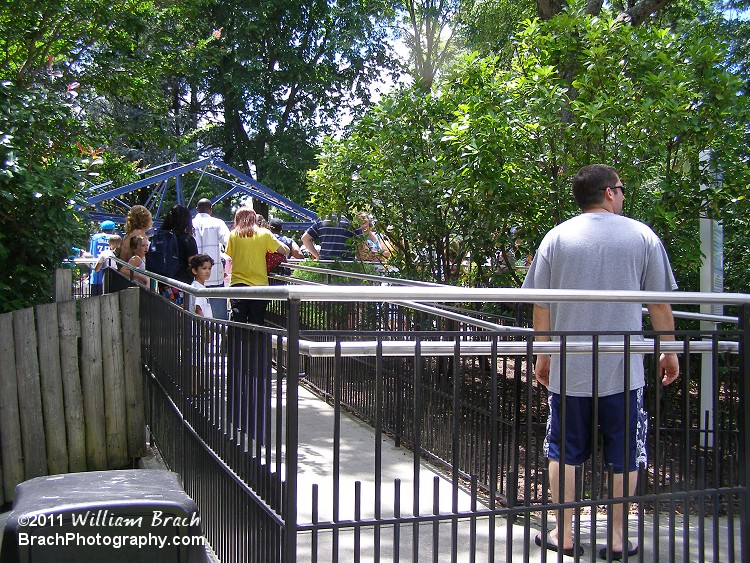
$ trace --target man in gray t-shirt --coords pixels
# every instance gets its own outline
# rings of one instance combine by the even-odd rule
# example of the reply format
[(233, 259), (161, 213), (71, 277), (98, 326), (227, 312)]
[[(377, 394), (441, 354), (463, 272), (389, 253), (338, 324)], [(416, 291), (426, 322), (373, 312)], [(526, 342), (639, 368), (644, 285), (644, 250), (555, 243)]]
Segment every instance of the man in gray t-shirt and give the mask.
[[(629, 291), (672, 291), (677, 287), (666, 252), (659, 238), (647, 225), (621, 215), (626, 190), (614, 168), (603, 165), (590, 165), (580, 169), (573, 180), (573, 194), (583, 213), (551, 229), (544, 238), (524, 281), (523, 288)], [(565, 502), (573, 500), (575, 467), (590, 456), (590, 424), (599, 424), (605, 445), (604, 460), (614, 465), (616, 474), (613, 497), (621, 497), (627, 466), (630, 496), (635, 493), (638, 464), (645, 463), (645, 413), (642, 408), (642, 392), (645, 382), (641, 355), (631, 355), (627, 364), (623, 354), (602, 354), (598, 355), (596, 376), (599, 420), (591, 421), (593, 387), (592, 358), (589, 354), (566, 354), (564, 393), (560, 384), (560, 355), (538, 355), (535, 366), (535, 379), (548, 388), (550, 407), (545, 453), (549, 459), (550, 488), (554, 503), (558, 502), (560, 477), (564, 475)], [(535, 303), (533, 319), (535, 332), (584, 331), (588, 333), (613, 330), (621, 336), (600, 336), (600, 342), (623, 342), (622, 333), (642, 330), (641, 304), (605, 302)], [(556, 551), (560, 540), (563, 552), (570, 555), (582, 549), (572, 544), (572, 510), (565, 510), (561, 530), (558, 526), (546, 538), (536, 537), (537, 544)], [(613, 510), (612, 543), (602, 551), (606, 558), (608, 548), (614, 557), (621, 556), (624, 548), (631, 556), (638, 548), (621, 536), (626, 503), (622, 509)], [(675, 331), (670, 304), (647, 304), (654, 330)], [(676, 354), (662, 354), (660, 361), (663, 386), (671, 383), (680, 375)], [(621, 440), (626, 432), (630, 433), (630, 460), (624, 460)], [(561, 472), (559, 452), (562, 436), (566, 445), (565, 472)], [(561, 431), (559, 416), (561, 400), (566, 400), (566, 427)], [(633, 406), (630, 416), (624, 413), (626, 388), (631, 392)], [(568, 336), (568, 342), (582, 341), (591, 343), (591, 336)], [(664, 334), (661, 340), (674, 340), (673, 335)], [(624, 371), (626, 364), (630, 367), (626, 384)], [(549, 336), (538, 336), (536, 340), (549, 340)], [(639, 334), (630, 341), (643, 340)]]

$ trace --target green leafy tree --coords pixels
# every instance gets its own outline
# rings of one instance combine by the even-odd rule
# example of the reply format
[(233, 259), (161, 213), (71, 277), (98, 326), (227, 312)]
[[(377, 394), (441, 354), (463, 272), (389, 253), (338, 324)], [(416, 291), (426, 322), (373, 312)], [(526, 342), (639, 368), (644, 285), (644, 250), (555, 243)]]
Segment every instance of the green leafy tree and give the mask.
[(235, 2), (229, 8), (222, 2), (205, 2), (203, 35), (220, 30), (220, 35), (203, 54), (199, 86), (206, 107), (210, 107), (204, 129), (195, 136), (204, 151), (220, 153), (227, 162), (293, 199), (305, 201), (305, 171), (314, 166), (315, 146), (323, 134), (339, 127), (342, 119), (357, 115), (369, 106), (369, 84), (379, 78), (381, 69), (392, 65), (385, 40), (385, 28), (377, 24), (392, 14), (390, 4), (379, 0), (359, 0), (355, 2), (339, 2), (287, 0), (270, 4)]
[[(201, 21), (194, 2), (179, 3), (127, 2), (118, 16), (117, 25), (109, 34), (103, 35), (76, 67), (78, 81), (82, 84), (77, 102), (81, 110), (80, 114), (90, 133), (112, 156), (111, 160), (122, 159), (143, 169), (171, 161), (193, 161), (200, 155), (194, 134), (212, 107), (204, 103), (204, 95), (198, 78), (204, 68), (207, 53), (211, 53), (216, 41), (210, 30), (205, 31), (203, 25), (194, 25), (192, 21)], [(143, 194), (136, 194), (136, 200), (130, 203), (143, 202)]]
[(466, 46), (471, 51), (476, 51), (483, 56), (499, 56), (507, 62), (513, 54), (513, 37), (518, 26), (525, 20), (534, 18), (537, 14), (536, 3), (531, 0), (484, 0), (479, 2), (469, 1), (465, 2), (466, 8), (462, 11), (458, 20), (457, 30)]
[(70, 253), (73, 246), (85, 244), (87, 237), (85, 230), (88, 226), (77, 210), (80, 177), (94, 164), (90, 150), (74, 143), (79, 130), (68, 101), (42, 88), (14, 86), (7, 81), (0, 84), (0, 154), (3, 164), (0, 174), (0, 267), (4, 273), (0, 283), (0, 311), (5, 312), (52, 300), (53, 272)]
[[(426, 276), (442, 270), (430, 261), (442, 252), (449, 261), (453, 250), (468, 261), (461, 278), (473, 284), (498, 283), (499, 255), (510, 243), (509, 227), (520, 226), (525, 236), (521, 251), (533, 251), (547, 229), (577, 213), (570, 192), (570, 178), (581, 165), (595, 161), (615, 164), (630, 187), (625, 212), (652, 225), (667, 244), (683, 288), (696, 289), (700, 254), (697, 225), (700, 214), (717, 218), (744, 215), (747, 166), (743, 148), (731, 145), (742, 138), (748, 118), (737, 78), (723, 68), (725, 52), (701, 27), (681, 35), (648, 26), (633, 27), (619, 19), (592, 17), (574, 9), (546, 21), (531, 21), (518, 35), (517, 53), (510, 69), (497, 58), (468, 57), (463, 67), (443, 82), (428, 103), (408, 89), (387, 100), (356, 127), (349, 138), (328, 147), (314, 176), (315, 204), (328, 200), (355, 207), (370, 204), (382, 224), (393, 226), (403, 267)], [(521, 280), (504, 272), (502, 283), (515, 284)], [(711, 179), (718, 172), (724, 180), (719, 188)], [(711, 154), (709, 165), (702, 164), (703, 154)]]
[[(726, 189), (702, 191), (700, 186), (710, 184), (709, 168), (700, 164), (701, 153), (717, 148), (746, 114), (737, 107), (737, 81), (722, 69), (723, 53), (718, 44), (699, 34), (677, 36), (668, 31), (644, 27), (634, 28), (614, 20), (563, 13), (548, 22), (533, 22), (521, 33), (516, 68), (489, 89), (513, 93), (512, 117), (521, 117), (516, 146), (527, 146), (521, 179), (533, 179), (527, 190), (531, 212), (519, 220), (535, 245), (546, 230), (576, 212), (569, 191), (570, 177), (582, 163), (599, 162), (614, 163), (631, 187), (625, 212), (650, 223), (665, 240), (685, 283), (692, 286), (700, 259), (696, 222), (702, 212), (714, 216), (728, 204), (727, 196), (736, 190), (740, 160), (736, 150), (728, 154), (714, 151), (713, 168), (722, 170)], [(460, 148), (489, 128), (488, 135), (496, 128), (507, 127), (507, 113), (498, 113), (499, 120), (488, 120), (485, 107), (468, 107), (451, 137), (453, 145)], [(484, 179), (485, 161), (478, 162), (482, 152), (470, 154), (467, 169), (477, 171), (471, 181), (494, 182), (494, 176)], [(543, 182), (532, 174), (532, 170), (541, 173)]]
[(409, 59), (404, 71), (411, 76), (416, 84), (425, 91), (430, 91), (439, 73), (445, 70), (456, 57), (457, 49), (455, 27), (460, 18), (460, 12), (468, 6), (459, 0), (402, 0), (398, 5), (402, 14), (398, 35), (409, 50)]
[(78, 67), (101, 38), (112, 30), (118, 12), (108, 4), (95, 0), (85, 0), (80, 2), (21, 0), (4, 4), (0, 12), (0, 150), (3, 165), (0, 169), (0, 196), (4, 200), (0, 212), (0, 265), (6, 275), (0, 283), (0, 311), (8, 311), (51, 300), (54, 269), (70, 254), (73, 246), (86, 247), (88, 223), (80, 206), (81, 181), (94, 171), (100, 160), (101, 149), (90, 145), (76, 113), (81, 107), (73, 105), (82, 84), (76, 78)]
[[(12, 81), (18, 86), (30, 86), (53, 77), (63, 78), (63, 82), (76, 72), (75, 67), (89, 55), (92, 49), (115, 25), (121, 12), (118, 8), (100, 0), (82, 0), (74, 2), (67, 0), (14, 0), (5, 4), (0, 10), (0, 68), (3, 79)], [(125, 1), (126, 6), (134, 2)]]
[(462, 242), (462, 227), (470, 224), (462, 214), (461, 202), (466, 195), (461, 185), (456, 184), (454, 172), (439, 163), (442, 129), (451, 115), (440, 98), (425, 93), (418, 84), (385, 99), (356, 124), (350, 137), (341, 141), (328, 140), (320, 159), (319, 168), (311, 173), (312, 205), (323, 215), (336, 211), (352, 215), (354, 210), (366, 210), (373, 214), (381, 231), (386, 227), (389, 243), (396, 250), (392, 262), (398, 269), (411, 277), (452, 282), (458, 279), (458, 266), (465, 254)]
[[(624, 2), (619, 0), (609, 3), (613, 12), (619, 21), (627, 22), (635, 26), (641, 25), (663, 8), (676, 1), (674, 0), (639, 0)], [(538, 17), (543, 20), (548, 20), (564, 12), (568, 6), (574, 4), (581, 5), (583, 14), (590, 16), (600, 16), (605, 6), (604, 0), (537, 0)]]

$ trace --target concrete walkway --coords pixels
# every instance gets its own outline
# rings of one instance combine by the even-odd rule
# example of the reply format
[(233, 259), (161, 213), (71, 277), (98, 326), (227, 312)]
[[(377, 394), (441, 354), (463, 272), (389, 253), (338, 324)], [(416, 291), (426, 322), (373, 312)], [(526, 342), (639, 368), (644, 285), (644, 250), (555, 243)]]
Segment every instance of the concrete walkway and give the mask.
[[(416, 525), (408, 524), (399, 527), (397, 542), (393, 526), (383, 526), (380, 531), (380, 561), (434, 561), (481, 562), (490, 560), (489, 545), (494, 544), (496, 561), (544, 561), (557, 561), (558, 553), (551, 551), (544, 552), (533, 542), (541, 527), (541, 512), (536, 512), (531, 515), (528, 535), (522, 520), (509, 526), (507, 518), (494, 518), (494, 543), (489, 538), (493, 532), (489, 517), (459, 521), (455, 527), (449, 521), (436, 526), (429, 522)], [(298, 499), (298, 519), (300, 523), (312, 522), (311, 490), (314, 482), (319, 488), (318, 521), (330, 521), (333, 510), (333, 408), (301, 386), (299, 392), (299, 417), (300, 439)], [(375, 512), (375, 434), (373, 428), (342, 411), (341, 418), (340, 489), (339, 520), (354, 519), (355, 480), (361, 483), (361, 518), (371, 518)], [(394, 479), (401, 479), (401, 515), (413, 515), (415, 481), (414, 456), (409, 450), (394, 447), (393, 440), (382, 438), (382, 488), (380, 508), (382, 517), (393, 516)], [(452, 513), (451, 482), (424, 462), (419, 462), (418, 514), (433, 515), (433, 491), (436, 479), (439, 493), (439, 513)], [(690, 520), (689, 555), (683, 558), (682, 519), (676, 517), (674, 553), (670, 553), (668, 516), (661, 517), (658, 535), (659, 559), (663, 561), (683, 560), (700, 562), (698, 520), (694, 517)], [(355, 533), (349, 529), (339, 533), (336, 540), (332, 531), (318, 533), (318, 562), (334, 561), (334, 540), (337, 544), (338, 561), (347, 562), (354, 561)], [(582, 560), (591, 561), (593, 548), (597, 557), (606, 540), (606, 522), (604, 517), (598, 519), (596, 526), (596, 546), (591, 545), (591, 520), (587, 516), (581, 527), (581, 544), (585, 548)], [(362, 529), (359, 536), (361, 561), (374, 561), (376, 540), (373, 528)], [(641, 548), (643, 561), (655, 561), (653, 519), (644, 518), (645, 538)], [(298, 562), (312, 561), (312, 533), (306, 532), (298, 535)], [(731, 561), (728, 550), (729, 536), (725, 519), (719, 533), (718, 562)], [(706, 519), (704, 523), (705, 560), (713, 560), (713, 520)], [(456, 499), (458, 510), (469, 510), (471, 499), (465, 490), (459, 490)], [(735, 553), (734, 560), (739, 561), (739, 518), (734, 522)], [(630, 516), (630, 539), (638, 538), (637, 517)], [(472, 525), (476, 525), (476, 545), (471, 545)], [(563, 557), (564, 561), (574, 561), (573, 557)], [(555, 519), (550, 514), (550, 526)]]
[[(541, 526), (540, 512), (532, 514), (528, 531), (521, 521), (509, 526), (506, 518), (496, 518), (493, 527), (488, 517), (460, 521), (454, 525), (449, 521), (435, 526), (431, 523), (403, 524), (395, 531), (393, 526), (381, 526), (379, 543), (372, 527), (362, 529), (357, 540), (353, 529), (345, 529), (336, 534), (329, 530), (320, 532), (314, 537), (312, 532), (299, 532), (297, 562), (313, 562), (312, 543), (317, 542), (317, 561), (326, 563), (336, 560), (347, 563), (355, 560), (356, 542), (363, 562), (374, 561), (378, 542), (380, 561), (427, 562), (432, 561), (489, 562), (489, 548), (494, 544), (496, 562), (558, 561), (558, 554), (551, 551), (543, 552), (533, 541)], [(312, 484), (318, 484), (318, 521), (331, 521), (334, 511), (333, 445), (334, 409), (301, 386), (299, 392), (299, 417), (300, 439), (298, 482), (298, 519), (301, 524), (313, 522)], [(437, 487), (439, 500), (436, 504), (440, 513), (450, 513), (453, 501), (451, 482), (424, 462), (419, 462), (417, 472), (411, 451), (394, 447), (391, 439), (382, 438), (382, 467), (380, 513), (386, 519), (394, 514), (394, 480), (400, 479), (400, 515), (411, 515), (417, 499), (418, 514), (433, 515), (433, 492)], [(360, 519), (372, 518), (375, 514), (375, 435), (372, 428), (342, 411), (340, 430), (341, 434), (338, 520), (354, 519), (355, 481), (360, 483)], [(713, 520), (704, 520), (704, 558), (699, 555), (698, 519), (691, 517), (688, 538), (682, 537), (682, 518), (675, 517), (675, 544), (671, 548), (668, 516), (664, 515), (660, 520), (658, 548), (660, 561), (740, 561), (739, 518), (735, 519), (733, 534), (735, 547), (734, 560), (729, 555), (730, 534), (724, 518), (720, 520), (718, 559), (713, 556)], [(596, 522), (596, 546), (591, 546), (590, 519), (586, 518), (581, 528), (582, 561), (592, 561), (604, 545), (606, 527), (603, 518)], [(637, 560), (655, 561), (653, 520), (648, 516), (644, 521), (646, 534)], [(458, 510), (467, 510), (472, 502), (465, 490), (459, 490), (455, 499)], [(143, 460), (143, 467), (165, 468), (159, 459), (152, 456)], [(631, 515), (630, 530), (633, 538), (637, 538), (637, 520)], [(6, 513), (0, 516), (0, 529), (5, 526)], [(685, 540), (690, 551), (683, 553)], [(573, 561), (573, 557), (563, 557), (562, 561)], [(417, 474), (420, 486), (415, 488)]]

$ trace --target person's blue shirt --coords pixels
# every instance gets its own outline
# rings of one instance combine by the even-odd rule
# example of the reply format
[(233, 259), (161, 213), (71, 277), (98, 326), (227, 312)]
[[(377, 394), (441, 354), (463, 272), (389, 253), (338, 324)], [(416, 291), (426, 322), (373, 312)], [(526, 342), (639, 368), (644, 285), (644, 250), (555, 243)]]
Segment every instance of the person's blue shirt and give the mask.
[[(105, 249), (109, 248), (109, 240), (110, 234), (101, 232), (94, 235), (92, 237), (89, 248), (89, 252), (94, 258), (98, 258), (99, 254)], [(103, 271), (96, 272), (92, 271), (89, 278), (92, 285), (101, 285), (103, 282)]]

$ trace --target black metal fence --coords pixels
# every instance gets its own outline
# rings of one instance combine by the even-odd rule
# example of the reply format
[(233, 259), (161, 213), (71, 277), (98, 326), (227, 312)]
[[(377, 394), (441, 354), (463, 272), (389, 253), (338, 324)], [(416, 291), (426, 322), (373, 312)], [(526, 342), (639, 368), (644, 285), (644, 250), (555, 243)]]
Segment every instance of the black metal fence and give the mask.
[(76, 258), (65, 261), (62, 265), (63, 268), (70, 269), (72, 277), (72, 298), (79, 299), (88, 297), (92, 294), (90, 278), (93, 268), (97, 261), (93, 259)]
[[(201, 320), (147, 291), (141, 301), (143, 359), (149, 379), (150, 427), (166, 461), (185, 479), (185, 488), (201, 508), (205, 533), (222, 561), (520, 561), (557, 556), (533, 545), (537, 529), (544, 537), (560, 507), (576, 508), (574, 533), (588, 560), (594, 560), (612, 532), (602, 508), (613, 507), (611, 470), (604, 466), (600, 449), (576, 471), (574, 500), (568, 504), (553, 504), (549, 495), (549, 474), (542, 450), (547, 414), (546, 393), (530, 376), (534, 350), (530, 332), (521, 327), (492, 330), (402, 305), (404, 289), (392, 302), (313, 299), (282, 287), (268, 314), (280, 329)], [(680, 330), (676, 336), (683, 377), (669, 388), (659, 386), (655, 358), (666, 347), (647, 332), (645, 345), (633, 334), (619, 334), (615, 347), (600, 345), (604, 335), (590, 335), (590, 348), (633, 358), (644, 355), (647, 375), (648, 463), (639, 473), (627, 538), (640, 546), (640, 560), (743, 561), (748, 557), (748, 429), (747, 320), (728, 330)], [(371, 425), (366, 446), (350, 437), (346, 429), (352, 416)], [(306, 396), (309, 389), (329, 403), (322, 409)]]

